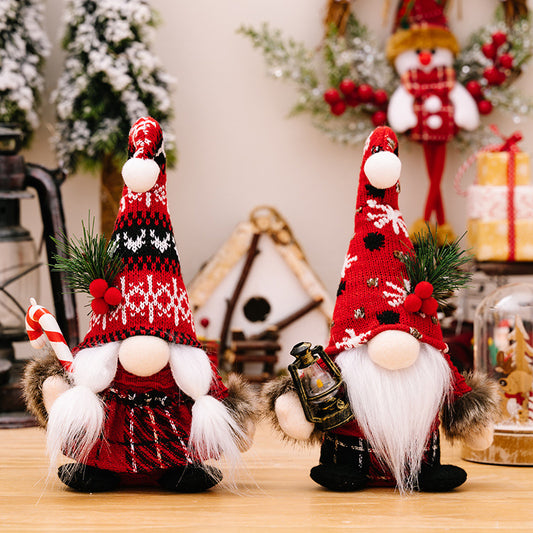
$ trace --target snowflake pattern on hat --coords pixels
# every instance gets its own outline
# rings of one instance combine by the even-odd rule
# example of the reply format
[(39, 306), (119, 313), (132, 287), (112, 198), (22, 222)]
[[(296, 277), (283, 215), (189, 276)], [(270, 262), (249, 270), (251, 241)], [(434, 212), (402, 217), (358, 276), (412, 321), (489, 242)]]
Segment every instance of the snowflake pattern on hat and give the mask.
[(114, 281), (114, 286), (121, 290), (122, 300), (120, 304), (104, 314), (92, 314), (89, 331), (77, 350), (84, 348), (127, 338), (134, 335), (152, 335), (171, 342), (199, 347), (187, 294), (181, 274), (181, 269), (167, 203), (166, 182), (166, 162), (161, 128), (155, 120), (149, 117), (139, 119), (130, 130), (128, 151), (130, 158), (153, 159), (161, 169), (156, 183), (148, 192), (136, 193), (125, 185), (111, 241), (115, 244), (115, 252), (122, 258), (123, 268)]
[(404, 263), (400, 260), (401, 254), (413, 249), (404, 220), (398, 208), (399, 184), (395, 184), (385, 189), (378, 189), (370, 184), (364, 170), (365, 164), (369, 157), (381, 151), (397, 153), (398, 142), (392, 130), (387, 127), (379, 127), (371, 134), (365, 145), (359, 180), (355, 220), (354, 235), (350, 243), (342, 271), (330, 335), (330, 340), (326, 352), (330, 355), (335, 355), (344, 350), (356, 347), (367, 342), (380, 332), (390, 329), (404, 331), (441, 350), (446, 349), (439, 323), (435, 316), (409, 312), (404, 307), (406, 296), (412, 289)]

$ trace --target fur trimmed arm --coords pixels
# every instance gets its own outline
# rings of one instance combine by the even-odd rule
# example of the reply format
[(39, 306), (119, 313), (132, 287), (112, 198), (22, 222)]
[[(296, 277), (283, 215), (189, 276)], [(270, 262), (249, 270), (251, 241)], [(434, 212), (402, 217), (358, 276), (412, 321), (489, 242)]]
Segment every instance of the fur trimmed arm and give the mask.
[(29, 362), (26, 366), (23, 378), (23, 389), (25, 401), (29, 411), (35, 416), (41, 426), (46, 427), (48, 420), (48, 415), (43, 397), (43, 385), (47, 378), (55, 377), (65, 382), (65, 387), (70, 386), (69, 379), (66, 373), (53, 352), (49, 351), (44, 357), (40, 357)]
[[(273, 427), (283, 438), (283, 439), (292, 443), (312, 445), (321, 443), (323, 435), (322, 431), (318, 430), (312, 423), (308, 422), (301, 406), (299, 398), (291, 378), (288, 376), (268, 381), (263, 387), (261, 395), (262, 410), (262, 415), (269, 420)], [(283, 421), (279, 416), (283, 413)]]
[(470, 440), (473, 435), (486, 433), (493, 425), (497, 418), (499, 410), (498, 403), (498, 393), (497, 384), (485, 375), (478, 373), (466, 374), (466, 383), (472, 390), (448, 403), (443, 406), (441, 414), (442, 427), (447, 438), (451, 440)]
[(227, 396), (222, 402), (227, 408), (247, 439), (247, 442), (240, 442), (241, 451), (245, 451), (251, 446), (255, 430), (255, 426), (258, 418), (256, 394), (249, 383), (242, 377), (234, 373), (229, 373), (227, 381)]

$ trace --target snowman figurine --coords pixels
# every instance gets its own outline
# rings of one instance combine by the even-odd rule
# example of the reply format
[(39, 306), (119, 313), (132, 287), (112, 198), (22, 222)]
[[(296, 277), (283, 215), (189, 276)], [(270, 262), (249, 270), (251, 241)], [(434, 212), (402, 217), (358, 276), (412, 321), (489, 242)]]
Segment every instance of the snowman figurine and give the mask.
[(393, 64), (400, 77), (400, 85), (391, 96), (387, 117), (390, 125), (396, 132), (405, 133), (413, 140), (422, 144), (430, 185), (426, 201), (423, 219), (414, 224), (412, 234), (424, 229), (434, 213), (439, 228), (438, 239), (442, 242), (454, 234), (447, 223), (440, 188), (445, 163), (446, 143), (454, 137), (460, 128), (471, 131), (479, 127), (479, 113), (476, 101), (462, 85), (457, 82), (453, 62), (459, 48), (456, 38), (449, 30), (444, 12), (446, 2), (442, 0), (401, 0), (397, 13), (394, 32), (387, 44), (387, 57)]

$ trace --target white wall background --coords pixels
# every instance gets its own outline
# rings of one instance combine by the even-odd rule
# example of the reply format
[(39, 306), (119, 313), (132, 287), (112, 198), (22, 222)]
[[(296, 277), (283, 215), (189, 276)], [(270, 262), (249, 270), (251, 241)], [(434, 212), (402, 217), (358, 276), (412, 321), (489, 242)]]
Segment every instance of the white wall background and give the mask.
[[(262, 57), (245, 38), (234, 32), (242, 24), (259, 26), (264, 20), (311, 47), (318, 45), (322, 36), (326, 0), (152, 0), (152, 5), (160, 14), (162, 22), (156, 33), (153, 49), (167, 69), (178, 81), (174, 95), (175, 123), (179, 155), (177, 168), (169, 172), (169, 203), (186, 284), (201, 265), (227, 238), (237, 223), (245, 218), (254, 206), (261, 204), (273, 204), (287, 219), (313, 267), (333, 297), (337, 287), (340, 271), (353, 227), (354, 205), (362, 146), (352, 147), (334, 144), (311, 126), (308, 117), (285, 118), (296, 99), (296, 92), (290, 84), (267, 78)], [(408, 225), (421, 215), (427, 187), (421, 147), (405, 142), (400, 148), (403, 167), (400, 205)], [(70, 176), (62, 190), (69, 233), (78, 235), (89, 210), (98, 217), (98, 175), (81, 175)], [(455, 0), (449, 15), (451, 28), (462, 44), (479, 27), (490, 22), (499, 0)], [(46, 0), (46, 28), (54, 46), (46, 67), (47, 95), (53, 90), (62, 67), (62, 53), (59, 46), (60, 20), (64, 5), (63, 0)], [(465, 156), (450, 150), (442, 187), (448, 216), (458, 234), (464, 230), (466, 218), (464, 199), (455, 195), (452, 183), (453, 175)], [(54, 168), (56, 162), (48, 141), (53, 122), (53, 109), (47, 103), (43, 110), (43, 124), (35, 136), (34, 144), (24, 155), (27, 160)], [(391, 15), (385, 25), (382, 18), (385, 1), (356, 0), (356, 15), (385, 42), (390, 32)], [(518, 127), (524, 132), (523, 150), (530, 151), (533, 141), (533, 125), (529, 119), (517, 125), (508, 117), (498, 117), (494, 112), (489, 118), (508, 134)], [(33, 231), (37, 240), (40, 235), (38, 204), (33, 201), (23, 201), (23, 225)], [(533, 96), (533, 65), (523, 74), (519, 87)], [(42, 304), (52, 305), (47, 275), (43, 270)], [(80, 306), (81, 334), (85, 332), (87, 322), (84, 311)], [(462, 9), (462, 19), (458, 18), (458, 3)]]

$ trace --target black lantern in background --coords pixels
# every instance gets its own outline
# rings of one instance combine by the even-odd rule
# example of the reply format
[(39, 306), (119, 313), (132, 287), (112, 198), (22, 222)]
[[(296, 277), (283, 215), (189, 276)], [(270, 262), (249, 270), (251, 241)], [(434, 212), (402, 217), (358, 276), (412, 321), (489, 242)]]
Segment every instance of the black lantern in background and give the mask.
[[(65, 176), (60, 170), (51, 171), (39, 165), (27, 164), (19, 153), (23, 134), (16, 125), (0, 124), (0, 427), (17, 427), (33, 424), (32, 419), (26, 414), (20, 387), (20, 376), (25, 362), (15, 360), (13, 342), (26, 340), (25, 315), (30, 297), (38, 295), (40, 274), (37, 250), (29, 232), (20, 225), (20, 200), (34, 196), (26, 189), (31, 188), (37, 192), (43, 228), (43, 240), (46, 246), (48, 263), (52, 263), (53, 256), (59, 252), (50, 236), (58, 238), (66, 234), (64, 216), (59, 188)], [(66, 340), (71, 347), (78, 343), (78, 324), (74, 295), (68, 290), (63, 273), (50, 271), (50, 275), (56, 318)]]

